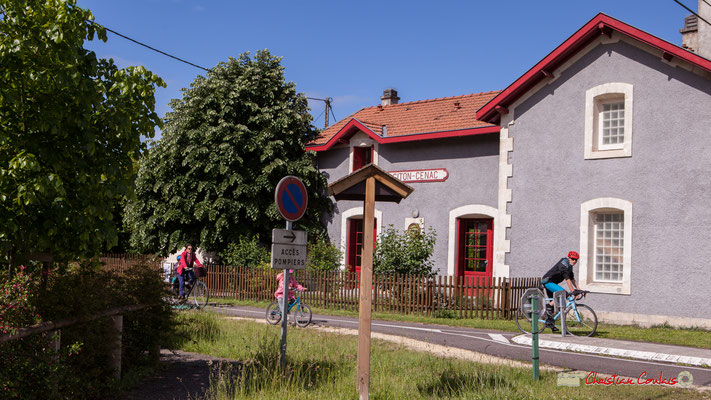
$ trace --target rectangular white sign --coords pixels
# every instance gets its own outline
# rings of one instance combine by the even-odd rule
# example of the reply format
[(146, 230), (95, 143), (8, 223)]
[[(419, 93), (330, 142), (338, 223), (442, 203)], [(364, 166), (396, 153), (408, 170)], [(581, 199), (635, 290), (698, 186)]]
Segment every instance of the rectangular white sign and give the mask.
[(449, 174), (447, 170), (443, 168), (439, 169), (408, 170), (394, 171), (387, 172), (399, 180), (403, 182), (443, 182), (448, 178)]
[(272, 269), (304, 269), (306, 261), (306, 245), (300, 245), (282, 244), (272, 243), (271, 264)]
[(307, 245), (307, 232), (298, 230), (272, 229), (272, 243), (280, 244), (303, 245)]

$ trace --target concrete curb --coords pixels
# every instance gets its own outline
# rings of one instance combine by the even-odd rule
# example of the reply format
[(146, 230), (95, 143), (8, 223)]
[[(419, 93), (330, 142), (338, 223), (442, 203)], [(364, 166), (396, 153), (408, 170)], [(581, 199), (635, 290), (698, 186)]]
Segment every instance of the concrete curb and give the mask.
[[(567, 351), (571, 351), (617, 357), (623, 357), (641, 360), (674, 363), (679, 363), (703, 367), (711, 367), (711, 358), (694, 357), (664, 353), (660, 353), (598, 346), (569, 343), (546, 340), (539, 340), (539, 347)], [(520, 335), (510, 339), (514, 342), (522, 345), (531, 346), (532, 342), (531, 336), (525, 335)]]

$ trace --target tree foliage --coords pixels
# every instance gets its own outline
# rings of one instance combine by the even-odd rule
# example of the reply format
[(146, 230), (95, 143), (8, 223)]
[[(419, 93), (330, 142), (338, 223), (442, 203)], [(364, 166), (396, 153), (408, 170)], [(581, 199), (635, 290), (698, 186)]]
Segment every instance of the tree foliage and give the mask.
[(327, 240), (321, 239), (313, 242), (308, 245), (307, 258), (307, 269), (312, 270), (332, 271), (338, 269), (340, 266), (343, 255), (343, 251)]
[(319, 219), (323, 213), (331, 211), (332, 203), (325, 194), (326, 180), (314, 166), (312, 153), (304, 151), (304, 145), (315, 134), (304, 96), (296, 92), (294, 83), (285, 82), (281, 59), (264, 50), (257, 52), (253, 58), (247, 53), (218, 64), (204, 77), (199, 75), (188, 89), (183, 89), (183, 97), (170, 102), (173, 111), (167, 114), (162, 138), (141, 161), (135, 189), (136, 197), (127, 214), (132, 226), (132, 245), (140, 250), (164, 254), (179, 248), (187, 242), (218, 252), (245, 236), (258, 235), (262, 242), (269, 242), (271, 228), (284, 226), (274, 203), (274, 190), (279, 180), (287, 175), (297, 176), (303, 181), (309, 194), (308, 213), (297, 224), (315, 234), (323, 229)]
[(130, 193), (134, 173), (133, 164), (142, 148), (141, 135), (151, 137), (160, 120), (153, 110), (155, 85), (164, 85), (161, 79), (142, 67), (117, 68), (111, 60), (100, 59), (83, 47), (84, 40), (106, 39), (105, 29), (93, 23), (93, 14), (76, 6), (74, 0), (1, 0), (0, 5), (0, 205), (0, 249), (5, 257), (11, 257), (20, 263), (29, 253), (50, 251), (56, 259), (95, 255), (103, 246), (116, 244), (117, 230), (112, 220), (112, 206), (120, 197)]
[(390, 225), (378, 239), (376, 246), (373, 263), (374, 272), (380, 274), (395, 274), (424, 275), (431, 276), (435, 274), (433, 270), (434, 263), (431, 259), (436, 241), (436, 231), (431, 226), (426, 232), (399, 231)]
[(237, 243), (229, 243), (225, 251), (219, 254), (224, 265), (239, 267), (257, 268), (264, 267), (269, 268), (270, 264), (270, 252), (264, 245), (260, 243), (256, 234), (252, 236), (240, 238)]

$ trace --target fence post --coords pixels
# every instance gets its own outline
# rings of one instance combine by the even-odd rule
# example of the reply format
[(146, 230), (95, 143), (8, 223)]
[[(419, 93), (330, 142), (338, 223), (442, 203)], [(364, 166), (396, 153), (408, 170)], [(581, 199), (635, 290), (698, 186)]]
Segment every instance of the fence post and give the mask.
[(110, 331), (108, 340), (110, 345), (109, 363), (110, 368), (114, 370), (114, 379), (120, 379), (121, 375), (121, 363), (122, 343), (123, 315), (120, 314), (109, 317), (109, 327)]
[(54, 354), (53, 355), (53, 360), (58, 361), (60, 356), (61, 340), (61, 330), (57, 329), (59, 330), (53, 331), (54, 335), (52, 339), (51, 346), (51, 350)]

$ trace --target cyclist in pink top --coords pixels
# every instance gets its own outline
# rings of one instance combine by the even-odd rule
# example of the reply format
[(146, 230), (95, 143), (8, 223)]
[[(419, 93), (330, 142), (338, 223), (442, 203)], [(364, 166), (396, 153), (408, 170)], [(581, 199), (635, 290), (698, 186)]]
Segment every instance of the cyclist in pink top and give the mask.
[(201, 263), (194, 252), (192, 244), (188, 244), (185, 251), (179, 256), (179, 264), (177, 270), (179, 282), (179, 295), (182, 299), (184, 295), (184, 287), (187, 280), (190, 285), (197, 279), (193, 269), (195, 263), (198, 267), (202, 267)]
[[(277, 282), (278, 288), (274, 294), (275, 298), (279, 299), (283, 297), (284, 280), (283, 271), (277, 275)], [(299, 284), (295, 279), (293, 274), (294, 270), (293, 269), (289, 271), (289, 289), (290, 289), (294, 288), (301, 291), (305, 291), (309, 289)], [(294, 290), (289, 290), (289, 300), (291, 304), (295, 299)]]

